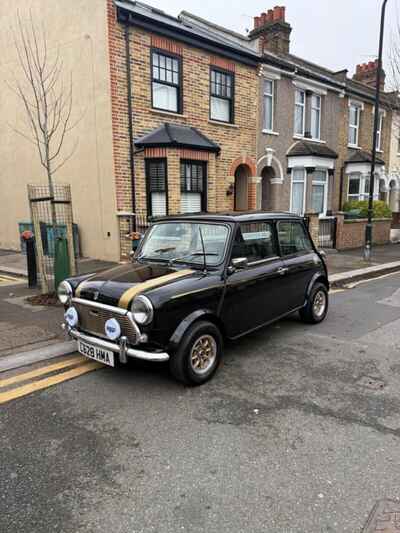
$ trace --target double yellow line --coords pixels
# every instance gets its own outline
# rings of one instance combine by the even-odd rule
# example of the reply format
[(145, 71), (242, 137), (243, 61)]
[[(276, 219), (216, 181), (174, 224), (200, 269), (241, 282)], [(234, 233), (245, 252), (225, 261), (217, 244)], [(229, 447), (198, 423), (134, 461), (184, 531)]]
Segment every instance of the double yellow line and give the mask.
[[(1, 380), (0, 380), (0, 404), (22, 397), (37, 391), (45, 389), (65, 381), (70, 380), (87, 373), (105, 367), (99, 362), (91, 361), (84, 357), (80, 356), (73, 357), (44, 367), (39, 368)], [(34, 379), (61, 370), (62, 372), (43, 379), (33, 381), (15, 388), (11, 388), (1, 393), (1, 389), (8, 388)], [(70, 366), (75, 368), (67, 370)]]

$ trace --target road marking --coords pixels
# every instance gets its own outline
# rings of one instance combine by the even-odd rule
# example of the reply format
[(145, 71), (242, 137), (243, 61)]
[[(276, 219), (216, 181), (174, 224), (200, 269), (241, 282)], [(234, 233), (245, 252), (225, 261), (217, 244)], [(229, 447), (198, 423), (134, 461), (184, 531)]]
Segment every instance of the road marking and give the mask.
[(0, 286), (16, 285), (18, 284), (25, 283), (23, 282), (25, 281), (20, 278), (16, 278), (4, 275), (0, 275)]
[(36, 377), (50, 373), (54, 371), (59, 370), (88, 361), (87, 358), (79, 356), (75, 356), (72, 358), (66, 359), (61, 362), (56, 363), (27, 372), (22, 374), (16, 375), (7, 379), (0, 380), (0, 388), (3, 388), (13, 384), (29, 380)]
[(90, 362), (86, 364), (60, 374), (24, 385), (6, 392), (0, 393), (0, 404), (6, 403), (10, 401), (30, 394), (37, 391), (45, 389), (65, 381), (70, 380), (87, 373), (105, 367), (101, 363), (95, 362)]
[(330, 295), (340, 293), (345, 292), (346, 289), (336, 289), (334, 290), (330, 290), (329, 293)]

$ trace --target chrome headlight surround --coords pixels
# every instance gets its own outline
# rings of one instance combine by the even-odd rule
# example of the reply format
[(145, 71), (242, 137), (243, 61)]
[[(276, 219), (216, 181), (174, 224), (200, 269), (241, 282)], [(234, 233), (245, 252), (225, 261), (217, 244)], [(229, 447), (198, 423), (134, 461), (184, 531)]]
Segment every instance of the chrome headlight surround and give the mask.
[(150, 324), (153, 320), (154, 314), (154, 310), (153, 306), (151, 302), (147, 297), (143, 295), (138, 295), (133, 301), (131, 305), (131, 309), (132, 315), (135, 321), (140, 325), (144, 326)]
[(71, 299), (73, 294), (73, 290), (70, 284), (66, 281), (62, 281), (59, 285), (57, 290), (57, 294), (60, 302), (64, 305), (68, 304), (69, 303)]

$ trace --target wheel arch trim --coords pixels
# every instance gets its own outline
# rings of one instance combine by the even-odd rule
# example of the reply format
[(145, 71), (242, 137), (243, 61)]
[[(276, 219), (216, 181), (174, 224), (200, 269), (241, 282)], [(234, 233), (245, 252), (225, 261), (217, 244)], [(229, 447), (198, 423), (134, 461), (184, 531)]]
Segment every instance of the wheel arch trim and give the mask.
[(175, 351), (178, 347), (188, 329), (197, 321), (204, 318), (204, 319), (208, 320), (217, 326), (221, 330), (221, 334), (224, 335), (224, 331), (221, 327), (221, 321), (215, 313), (208, 309), (200, 309), (193, 312), (183, 319), (175, 330), (170, 339), (168, 348), (168, 352)]

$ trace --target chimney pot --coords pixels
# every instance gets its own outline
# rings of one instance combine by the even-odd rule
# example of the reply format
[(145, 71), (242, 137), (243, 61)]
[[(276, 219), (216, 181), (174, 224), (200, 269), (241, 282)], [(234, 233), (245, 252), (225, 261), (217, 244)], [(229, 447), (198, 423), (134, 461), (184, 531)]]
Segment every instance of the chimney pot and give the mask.
[(267, 14), (267, 18), (266, 22), (272, 22), (274, 19), (274, 11), (271, 9), (269, 9)]

